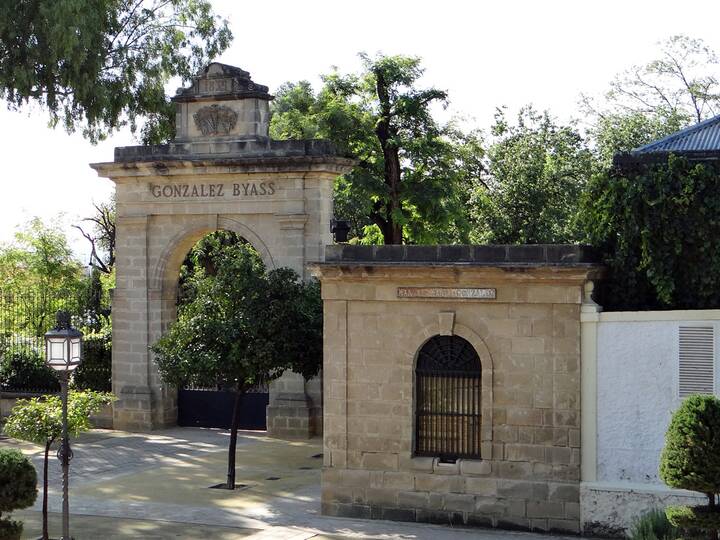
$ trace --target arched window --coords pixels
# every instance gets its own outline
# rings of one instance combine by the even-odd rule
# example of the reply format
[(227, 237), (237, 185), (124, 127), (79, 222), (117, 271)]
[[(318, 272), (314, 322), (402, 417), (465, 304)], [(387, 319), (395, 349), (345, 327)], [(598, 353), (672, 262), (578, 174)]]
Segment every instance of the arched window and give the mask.
[(427, 341), (419, 351), (415, 373), (416, 392), (415, 415), (415, 455), (439, 457), (444, 460), (453, 460), (459, 458), (481, 458), (481, 363), (478, 354), (468, 341), (458, 336), (437, 336)]

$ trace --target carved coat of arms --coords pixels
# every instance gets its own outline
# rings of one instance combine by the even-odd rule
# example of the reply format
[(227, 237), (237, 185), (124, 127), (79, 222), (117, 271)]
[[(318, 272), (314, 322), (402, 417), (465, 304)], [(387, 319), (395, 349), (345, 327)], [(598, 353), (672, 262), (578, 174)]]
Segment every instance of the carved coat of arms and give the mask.
[(196, 126), (204, 136), (219, 135), (227, 135), (234, 127), (237, 121), (238, 113), (228, 107), (221, 105), (214, 104), (200, 109), (192, 116)]

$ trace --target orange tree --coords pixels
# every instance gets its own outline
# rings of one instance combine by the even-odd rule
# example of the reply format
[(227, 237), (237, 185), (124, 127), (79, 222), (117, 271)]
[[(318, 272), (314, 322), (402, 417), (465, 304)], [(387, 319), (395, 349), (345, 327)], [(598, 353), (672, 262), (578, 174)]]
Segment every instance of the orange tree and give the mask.
[(236, 394), (231, 427), (226, 488), (235, 488), (235, 454), (239, 416), (243, 395), (256, 385), (265, 385), (281, 376), (285, 370), (290, 369), (308, 378), (319, 373), (322, 355), (322, 307), (317, 283), (304, 283), (292, 269), (284, 268), (266, 272), (256, 252), (250, 246), (241, 243), (224, 247), (214, 255), (212, 275), (201, 266), (191, 278), (189, 299), (180, 307), (178, 318), (168, 331), (152, 348), (161, 378), (167, 383), (180, 386), (222, 387), (234, 390)]

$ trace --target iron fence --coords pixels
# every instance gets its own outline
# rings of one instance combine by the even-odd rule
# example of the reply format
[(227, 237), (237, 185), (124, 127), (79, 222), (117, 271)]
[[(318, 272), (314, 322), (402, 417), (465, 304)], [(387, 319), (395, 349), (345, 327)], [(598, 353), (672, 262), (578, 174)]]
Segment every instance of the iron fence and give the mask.
[[(84, 327), (89, 317), (82, 309), (82, 304), (76, 293), (58, 292), (51, 294), (39, 292), (14, 293), (0, 290), (0, 390), (4, 392), (33, 393), (51, 393), (59, 391), (59, 385), (53, 371), (44, 364), (44, 334), (55, 325), (55, 314), (59, 309), (70, 312), (74, 326)], [(104, 391), (110, 389), (110, 338), (105, 336), (90, 336), (84, 342), (84, 363), (74, 375), (78, 387)]]

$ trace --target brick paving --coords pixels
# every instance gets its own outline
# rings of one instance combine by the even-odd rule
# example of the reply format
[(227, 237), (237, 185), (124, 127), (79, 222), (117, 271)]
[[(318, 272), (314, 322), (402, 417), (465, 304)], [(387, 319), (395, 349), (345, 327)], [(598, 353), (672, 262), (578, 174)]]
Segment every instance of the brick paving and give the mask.
[[(319, 512), (321, 460), (316, 457), (321, 451), (320, 440), (290, 442), (269, 438), (257, 432), (242, 432), (238, 442), (238, 483), (246, 483), (246, 488), (232, 491), (208, 489), (210, 485), (224, 480), (228, 435), (226, 431), (189, 428), (176, 428), (144, 434), (99, 430), (84, 435), (73, 444), (74, 459), (71, 465), (71, 529), (76, 540), (128, 538), (151, 539), (178, 538), (284, 540), (367, 538), (390, 540), (466, 540), (481, 538), (503, 540), (546, 539), (551, 537), (495, 530), (459, 529), (429, 525), (324, 517)], [(50, 468), (50, 486), (51, 536), (58, 533), (61, 507), (59, 465), (53, 456)], [(40, 522), (40, 502), (39, 498), (34, 508), (14, 514), (26, 522), (26, 538), (37, 538)], [(43, 457), (39, 447), (6, 439), (0, 441), (0, 447), (18, 447), (31, 457), (40, 472)]]

